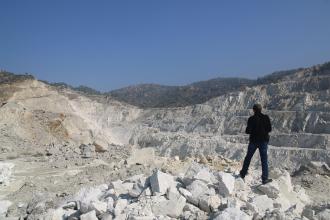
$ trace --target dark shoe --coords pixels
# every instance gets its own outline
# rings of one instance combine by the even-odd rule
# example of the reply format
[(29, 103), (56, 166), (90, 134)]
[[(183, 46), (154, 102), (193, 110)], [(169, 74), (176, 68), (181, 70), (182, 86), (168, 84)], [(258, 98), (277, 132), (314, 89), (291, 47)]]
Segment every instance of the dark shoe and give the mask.
[(270, 179), (265, 179), (267, 180), (263, 180), (262, 183), (262, 184), (266, 184), (272, 182), (274, 180)]
[(239, 177), (243, 179), (244, 181), (245, 175), (242, 175), (241, 171), (239, 174)]

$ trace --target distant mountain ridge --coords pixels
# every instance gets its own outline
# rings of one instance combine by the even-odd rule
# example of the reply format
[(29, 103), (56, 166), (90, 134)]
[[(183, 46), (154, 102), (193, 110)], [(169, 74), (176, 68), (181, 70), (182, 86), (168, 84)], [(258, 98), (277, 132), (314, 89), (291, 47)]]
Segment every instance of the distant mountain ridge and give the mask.
[(166, 86), (154, 84), (143, 84), (122, 88), (106, 93), (114, 98), (114, 99), (144, 108), (165, 107), (182, 107), (195, 104), (199, 104), (207, 101), (212, 98), (223, 95), (230, 92), (240, 91), (247, 87), (278, 82), (296, 73), (303, 71), (308, 71), (319, 74), (330, 74), (330, 61), (321, 65), (316, 65), (309, 68), (301, 68), (276, 72), (256, 79), (236, 78), (218, 78), (197, 82), (183, 86)]
[[(62, 82), (58, 83), (51, 83), (46, 81), (40, 80), (41, 81), (59, 89), (71, 89), (82, 93), (86, 95), (106, 96), (114, 99), (118, 101), (123, 102), (143, 108), (181, 107), (203, 103), (211, 99), (225, 94), (230, 92), (241, 91), (245, 88), (265, 84), (276, 83), (289, 78), (300, 72), (308, 72), (319, 75), (326, 74), (330, 74), (330, 62), (326, 62), (326, 63), (306, 68), (299, 68), (290, 70), (278, 71), (272, 73), (256, 79), (250, 79), (234, 77), (223, 78), (221, 77), (180, 86), (171, 86), (155, 84), (139, 84), (126, 87), (103, 93), (87, 86), (81, 86), (75, 87)], [(35, 79), (32, 75), (27, 74), (23, 75), (18, 75), (5, 71), (0, 71), (0, 83), (8, 83), (21, 80), (30, 79)]]
[(193, 104), (202, 103), (210, 99), (224, 94), (228, 92), (236, 90), (242, 87), (253, 85), (254, 81), (252, 80), (240, 78), (217, 78), (209, 80), (197, 82), (184, 86), (166, 86), (154, 84), (143, 84), (124, 88), (112, 91), (108, 94), (119, 101), (121, 101), (144, 108), (153, 107), (181, 107)]

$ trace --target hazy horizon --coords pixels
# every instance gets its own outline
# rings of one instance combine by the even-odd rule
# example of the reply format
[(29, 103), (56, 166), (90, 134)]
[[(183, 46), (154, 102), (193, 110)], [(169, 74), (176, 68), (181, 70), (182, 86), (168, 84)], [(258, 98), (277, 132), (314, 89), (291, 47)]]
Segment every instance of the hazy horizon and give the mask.
[(60, 0), (55, 2), (36, 0), (25, 2), (14, 0), (5, 0), (0, 2), (0, 6), (3, 10), (0, 16), (1, 33), (0, 40), (0, 68), (19, 74), (29, 73), (41, 80), (52, 82), (62, 82), (75, 86), (84, 85), (103, 92), (139, 84), (156, 84), (172, 86), (185, 85), (198, 81), (203, 81), (220, 77), (237, 77), (254, 79), (274, 72), (321, 64), (330, 60), (330, 30), (329, 26), (330, 16), (330, 2), (322, 0), (311, 1), (303, 0), (263, 2), (255, 0), (222, 2), (216, 1), (154, 1), (148, 0), (134, 1), (68, 1)]

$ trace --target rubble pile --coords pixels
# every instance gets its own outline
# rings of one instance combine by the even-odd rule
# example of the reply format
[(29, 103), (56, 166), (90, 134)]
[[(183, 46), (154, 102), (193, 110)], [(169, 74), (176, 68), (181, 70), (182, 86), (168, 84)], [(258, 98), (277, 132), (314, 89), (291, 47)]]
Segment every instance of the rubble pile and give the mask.
[(71, 220), (94, 220), (129, 219), (133, 220), (172, 219), (211, 219), (226, 220), (237, 219), (241, 220), (256, 219), (284, 219), (328, 219), (330, 211), (325, 208), (317, 212), (309, 206), (310, 200), (303, 188), (298, 185), (292, 185), (290, 175), (287, 171), (276, 169), (272, 170), (270, 174), (274, 181), (265, 185), (260, 184), (260, 171), (251, 171), (244, 181), (234, 173), (211, 170), (207, 165), (192, 163), (185, 173), (174, 176), (157, 169), (149, 176), (141, 174), (132, 176), (125, 180), (118, 180), (93, 187), (82, 188), (77, 194), (63, 203), (56, 209), (49, 209), (42, 213), (32, 210), (26, 219), (31, 220), (35, 219), (56, 220), (66, 219)]

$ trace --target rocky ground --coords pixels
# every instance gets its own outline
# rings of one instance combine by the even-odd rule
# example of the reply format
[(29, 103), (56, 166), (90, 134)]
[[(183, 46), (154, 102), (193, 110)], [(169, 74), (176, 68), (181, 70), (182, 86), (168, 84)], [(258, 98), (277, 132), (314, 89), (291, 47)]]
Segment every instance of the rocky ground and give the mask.
[[(0, 80), (0, 220), (44, 219), (48, 220), (79, 219), (85, 220), (104, 219), (233, 219), (329, 219), (330, 189), (329, 173), (330, 155), (330, 72), (325, 72), (318, 68), (309, 68), (281, 76), (276, 80), (244, 88), (240, 91), (229, 92), (200, 104), (183, 107), (144, 109), (114, 100), (110, 97), (96, 94), (87, 94), (67, 88), (60, 88), (25, 76), (20, 80)], [(274, 182), (266, 186), (260, 186), (259, 155), (255, 155), (249, 175), (243, 183), (236, 175), (246, 152), (248, 138), (244, 131), (252, 106), (256, 102), (261, 103), (270, 117), (273, 127), (269, 147), (269, 161)]]
[(235, 161), (225, 158), (220, 155), (198, 155), (181, 160), (178, 156), (173, 158), (156, 156), (153, 148), (131, 149), (113, 145), (111, 151), (99, 152), (93, 145), (83, 145), (76, 149), (71, 146), (57, 146), (51, 145), (37, 155), (8, 159), (0, 164), (1, 170), (0, 181), (1, 199), (0, 203), (1, 219), (24, 219), (31, 220), (38, 219), (57, 220), (68, 219), (72, 220), (77, 219), (86, 220), (107, 219), (328, 219), (330, 204), (328, 189), (330, 185), (330, 169), (325, 163), (315, 162), (303, 166), (291, 175), (288, 171), (272, 168), (270, 174), (274, 181), (266, 185), (260, 185), (260, 170), (252, 168), (244, 181), (236, 175), (241, 165), (239, 161)]

